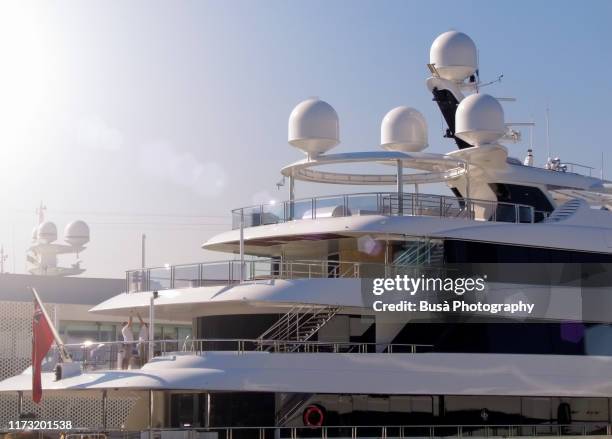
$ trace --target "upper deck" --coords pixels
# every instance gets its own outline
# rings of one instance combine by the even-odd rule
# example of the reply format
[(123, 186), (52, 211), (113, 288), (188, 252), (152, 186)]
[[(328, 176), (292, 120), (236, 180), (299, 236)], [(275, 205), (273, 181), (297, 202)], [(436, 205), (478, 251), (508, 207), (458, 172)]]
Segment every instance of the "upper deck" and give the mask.
[(396, 192), (373, 192), (314, 197), (276, 203), (274, 202), (235, 209), (232, 212), (232, 228), (249, 227), (283, 223), (295, 220), (310, 220), (334, 217), (345, 217), (359, 215), (407, 216), (424, 216), (444, 218), (458, 218), (477, 221), (485, 221), (519, 223), (533, 223), (543, 218), (546, 213), (535, 211), (533, 207), (528, 205), (431, 194), (407, 193), (400, 195)]

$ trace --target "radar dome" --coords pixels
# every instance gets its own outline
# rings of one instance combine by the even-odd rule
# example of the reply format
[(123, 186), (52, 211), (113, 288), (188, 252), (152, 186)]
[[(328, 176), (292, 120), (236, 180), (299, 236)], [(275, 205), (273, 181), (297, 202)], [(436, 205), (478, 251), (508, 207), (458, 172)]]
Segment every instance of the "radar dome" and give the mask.
[(407, 152), (420, 152), (428, 146), (427, 124), (422, 114), (416, 109), (404, 106), (399, 106), (389, 111), (384, 117), (381, 124), (381, 147), (388, 150)]
[(455, 31), (448, 31), (438, 36), (434, 41), (430, 49), (430, 63), (434, 65), (440, 76), (445, 79), (461, 82), (477, 71), (477, 51), (476, 46), (472, 39), (467, 35), (461, 32)]
[(337, 114), (333, 107), (326, 102), (315, 98), (311, 98), (300, 103), (293, 109), (289, 117), (288, 132), (288, 140), (290, 144), (301, 150), (310, 156), (314, 157), (331, 149), (339, 143), (339, 119)]
[(457, 108), (455, 117), (456, 123), (456, 136), (472, 145), (479, 145), (493, 143), (500, 139), (504, 134), (506, 130), (504, 120), (504, 112), (502, 107), (497, 99), (487, 94), (474, 94), (463, 99)]
[(90, 241), (90, 231), (88, 225), (83, 221), (79, 220), (71, 223), (66, 226), (64, 233), (64, 240), (69, 244), (74, 247), (81, 247)]
[(49, 221), (45, 221), (38, 226), (37, 235), (37, 239), (40, 243), (47, 244), (54, 242), (57, 238), (57, 228), (55, 224)]

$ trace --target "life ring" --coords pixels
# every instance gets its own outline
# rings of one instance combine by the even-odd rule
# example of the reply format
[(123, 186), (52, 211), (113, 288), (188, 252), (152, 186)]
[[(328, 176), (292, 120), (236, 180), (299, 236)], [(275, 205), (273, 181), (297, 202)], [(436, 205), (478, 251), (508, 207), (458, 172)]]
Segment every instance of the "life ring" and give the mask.
[(316, 405), (310, 405), (303, 411), (303, 422), (305, 426), (314, 427), (319, 427), (323, 425), (325, 418), (325, 410), (322, 406)]

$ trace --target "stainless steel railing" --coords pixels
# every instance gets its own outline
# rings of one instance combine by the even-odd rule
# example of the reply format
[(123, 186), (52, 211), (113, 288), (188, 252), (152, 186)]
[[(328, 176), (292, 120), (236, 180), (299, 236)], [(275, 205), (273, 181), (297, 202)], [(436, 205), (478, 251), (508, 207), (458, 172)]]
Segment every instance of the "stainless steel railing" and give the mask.
[(360, 278), (365, 270), (378, 273), (382, 276), (392, 275), (398, 271), (407, 269), (407, 265), (401, 265), (344, 261), (314, 260), (284, 260), (268, 258), (261, 258), (250, 260), (246, 260), (244, 266), (237, 260), (232, 260), (176, 265), (132, 270), (126, 271), (126, 292), (137, 292), (218, 285), (232, 285), (239, 282), (241, 268), (243, 271), (245, 280), (328, 278)]
[[(232, 439), (236, 438), (271, 439), (290, 439), (307, 438), (311, 439), (346, 438), (354, 439), (361, 438), (378, 438), (383, 439), (417, 437), (458, 437), (548, 437), (571, 436), (598, 436), (603, 437), (612, 435), (612, 425), (605, 422), (583, 422), (571, 424), (511, 424), (485, 425), (481, 424), (451, 425), (432, 424), (428, 425), (348, 425), (312, 427), (283, 427), (267, 426), (245, 427), (197, 427), (187, 426), (180, 428), (153, 428), (140, 431), (132, 431), (120, 429), (75, 429), (70, 431), (71, 438), (82, 439), (103, 435), (107, 438), (128, 439), (141, 439), (141, 433), (147, 432), (152, 433), (151, 439), (161, 439), (165, 437), (175, 437), (182, 432), (185, 439)], [(61, 434), (57, 432), (45, 432), (45, 437), (53, 437), (46, 434)]]
[[(98, 342), (88, 341), (84, 343), (63, 345), (65, 349), (74, 361), (80, 362), (84, 370), (103, 370), (121, 369), (126, 367), (137, 368), (144, 364), (148, 351), (150, 345), (154, 349), (154, 356), (163, 356), (186, 352), (201, 355), (211, 351), (230, 351), (240, 355), (248, 352), (265, 351), (272, 353), (338, 353), (355, 354), (378, 353), (392, 354), (407, 353), (413, 354), (429, 352), (433, 352), (433, 345), (419, 344), (362, 343), (350, 342), (300, 341), (256, 339), (185, 339), (181, 340), (156, 340), (151, 343), (147, 342)], [(60, 356), (55, 346), (48, 356), (44, 369), (50, 372)], [(128, 355), (133, 360), (122, 364)]]
[(534, 208), (527, 205), (441, 195), (404, 193), (400, 201), (397, 193), (389, 192), (377, 192), (375, 193), (362, 193), (315, 197), (246, 207), (232, 210), (232, 229), (238, 229), (241, 223), (246, 227), (283, 223), (294, 220), (352, 216), (357, 215), (416, 216), (427, 216), (501, 222), (524, 223), (534, 223)]

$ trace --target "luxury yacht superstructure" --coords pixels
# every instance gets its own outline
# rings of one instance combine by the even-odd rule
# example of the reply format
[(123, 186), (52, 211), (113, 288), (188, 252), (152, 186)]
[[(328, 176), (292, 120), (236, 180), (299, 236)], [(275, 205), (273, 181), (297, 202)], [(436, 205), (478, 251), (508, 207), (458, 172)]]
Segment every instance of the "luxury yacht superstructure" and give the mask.
[[(536, 167), (530, 154), (524, 163), (510, 156), (504, 143), (517, 138), (518, 133), (505, 120), (499, 100), (480, 91), (475, 43), (464, 33), (449, 31), (437, 37), (431, 48), (427, 85), (448, 126), (446, 136), (455, 140), (457, 149), (445, 154), (424, 152), (428, 145), (427, 125), (421, 113), (410, 107), (395, 107), (382, 119), (381, 149), (368, 152), (331, 153), (339, 141), (338, 115), (328, 103), (312, 98), (297, 105), (289, 117), (289, 142), (307, 156), (281, 170), (289, 188), (288, 201), (233, 210), (233, 229), (209, 239), (202, 248), (240, 256), (230, 261), (128, 271), (125, 292), (94, 307), (91, 312), (126, 316), (135, 312), (155, 318), (192, 319), (194, 339), (149, 342), (148, 360), (122, 371), (116, 355), (126, 347), (100, 344), (97, 359), (90, 351), (82, 355), (83, 363), (43, 374), (43, 392), (98, 391), (103, 402), (110, 392), (129, 389), (144, 396), (121, 427), (126, 430), (181, 429), (229, 438), (235, 434), (263, 437), (401, 437), (405, 436), (609, 434), (612, 421), (612, 371), (609, 284), (599, 282), (589, 295), (573, 286), (533, 293), (533, 279), (502, 279), (503, 288), (491, 289), (502, 304), (520, 297), (529, 302), (545, 301), (541, 314), (526, 317), (470, 315), (466, 322), (428, 312), (395, 319), (371, 307), (368, 279), (468, 266), (479, 273), (491, 264), (513, 271), (514, 264), (535, 266), (539, 272), (585, 264), (605, 273), (612, 258), (612, 184), (598, 177), (576, 173), (558, 160), (550, 159), (545, 168)], [(393, 187), (388, 191), (295, 199), (296, 182)], [(17, 392), (22, 400), (31, 388), (31, 376), (25, 374), (0, 382), (0, 392)], [(431, 195), (420, 192), (425, 184), (444, 183), (453, 194)], [(366, 163), (385, 171), (365, 175), (351, 171), (355, 163)], [(103, 420), (99, 428), (105, 432), (114, 429)]]

